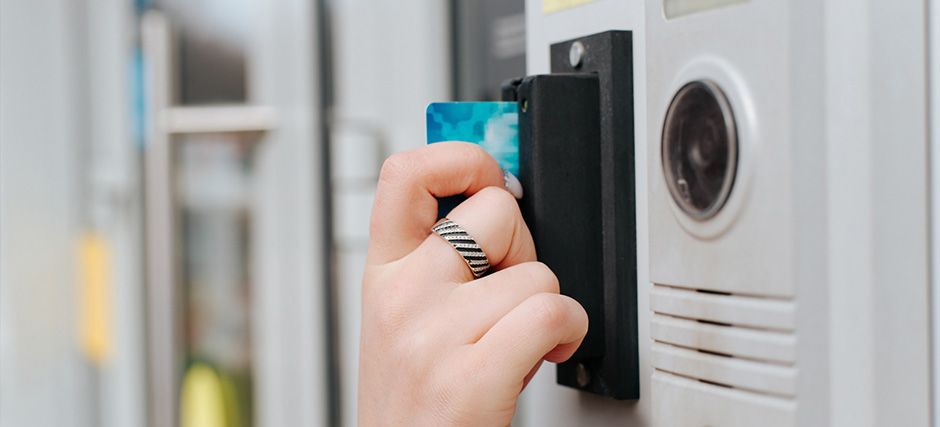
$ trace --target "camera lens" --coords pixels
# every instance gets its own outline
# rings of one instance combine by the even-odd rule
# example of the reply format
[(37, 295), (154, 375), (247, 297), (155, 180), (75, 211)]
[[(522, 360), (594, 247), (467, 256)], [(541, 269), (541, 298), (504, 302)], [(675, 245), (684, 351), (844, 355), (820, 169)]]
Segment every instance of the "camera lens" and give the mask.
[(737, 157), (737, 139), (734, 119), (729, 103), (718, 86), (710, 81), (694, 81), (683, 86), (674, 97), (667, 112), (663, 131), (662, 158), (664, 173), (671, 195), (681, 209), (695, 219), (704, 220), (718, 213), (730, 194), (735, 176)]

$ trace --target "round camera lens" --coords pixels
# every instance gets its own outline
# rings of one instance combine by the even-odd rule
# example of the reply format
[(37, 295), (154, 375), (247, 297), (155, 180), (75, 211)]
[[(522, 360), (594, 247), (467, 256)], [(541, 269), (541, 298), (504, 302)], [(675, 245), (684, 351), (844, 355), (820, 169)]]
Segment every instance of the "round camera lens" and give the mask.
[(707, 219), (718, 213), (730, 193), (735, 176), (737, 157), (737, 139), (733, 115), (727, 100), (718, 86), (708, 81), (697, 81), (684, 85), (674, 97), (667, 112), (663, 132), (662, 159), (665, 176), (671, 195), (681, 209), (694, 218), (701, 220)]

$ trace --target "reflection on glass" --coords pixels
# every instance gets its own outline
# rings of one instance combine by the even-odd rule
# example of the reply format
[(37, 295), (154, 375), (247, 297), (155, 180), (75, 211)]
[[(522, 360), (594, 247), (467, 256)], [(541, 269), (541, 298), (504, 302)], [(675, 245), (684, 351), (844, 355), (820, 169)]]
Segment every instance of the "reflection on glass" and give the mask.
[(247, 134), (219, 134), (191, 135), (178, 141), (176, 155), (177, 204), (180, 225), (181, 273), (185, 331), (184, 344), (186, 361), (180, 400), (180, 420), (182, 425), (245, 427), (252, 425), (252, 406), (250, 320), (251, 309), (250, 232), (251, 142)]

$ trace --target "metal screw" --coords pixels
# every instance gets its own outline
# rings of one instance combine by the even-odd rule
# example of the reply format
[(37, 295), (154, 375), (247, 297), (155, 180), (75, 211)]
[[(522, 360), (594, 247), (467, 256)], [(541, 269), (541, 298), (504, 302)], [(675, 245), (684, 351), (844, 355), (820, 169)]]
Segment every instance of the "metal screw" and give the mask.
[(577, 68), (581, 65), (585, 49), (582, 43), (578, 41), (571, 44), (569, 52), (569, 62), (572, 68)]
[(590, 381), (590, 377), (588, 371), (586, 367), (583, 363), (579, 363), (576, 367), (576, 381), (580, 387), (586, 387)]

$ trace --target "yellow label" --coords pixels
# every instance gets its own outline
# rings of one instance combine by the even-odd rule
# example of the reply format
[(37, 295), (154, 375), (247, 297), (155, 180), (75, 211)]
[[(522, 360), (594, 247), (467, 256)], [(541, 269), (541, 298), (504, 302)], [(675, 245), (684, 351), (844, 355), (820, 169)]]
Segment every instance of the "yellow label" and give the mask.
[(570, 8), (583, 4), (595, 1), (597, 0), (543, 0), (542, 5), (543, 13), (547, 14)]
[(78, 244), (79, 291), (78, 295), (79, 311), (79, 338), (81, 349), (88, 359), (99, 365), (110, 357), (112, 349), (112, 317), (111, 294), (111, 255), (108, 243), (102, 236), (92, 232), (85, 232), (80, 236)]

